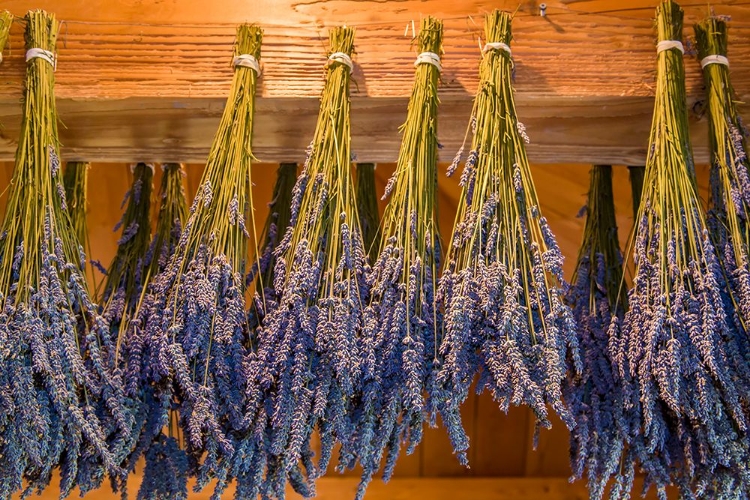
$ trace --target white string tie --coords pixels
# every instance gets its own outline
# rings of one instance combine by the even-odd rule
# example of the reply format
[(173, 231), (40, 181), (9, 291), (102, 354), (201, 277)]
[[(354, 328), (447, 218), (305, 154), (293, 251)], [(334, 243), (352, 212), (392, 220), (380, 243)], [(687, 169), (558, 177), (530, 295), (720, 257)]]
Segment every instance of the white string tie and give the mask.
[(328, 58), (328, 65), (335, 62), (341, 63), (349, 68), (349, 73), (352, 74), (354, 66), (351, 58), (348, 54), (341, 52), (333, 52)]
[(491, 50), (502, 50), (506, 52), (510, 57), (512, 54), (510, 47), (506, 44), (502, 42), (487, 42), (482, 49), (482, 53), (484, 54)]
[(242, 67), (249, 68), (255, 71), (256, 75), (260, 75), (261, 71), (259, 61), (251, 54), (240, 54), (234, 58), (233, 63), (234, 67)]
[(685, 51), (683, 45), (680, 41), (672, 40), (664, 40), (657, 43), (657, 54), (662, 52), (666, 50), (675, 49), (679, 50), (683, 55)]
[(56, 71), (56, 63), (57, 59), (54, 53), (40, 48), (30, 48), (26, 53), (26, 63), (35, 58), (39, 58), (51, 64)]
[(441, 60), (438, 54), (431, 52), (421, 52), (418, 56), (414, 64), (415, 67), (419, 65), (424, 63), (431, 64), (436, 67), (439, 72), (442, 72)]
[(703, 70), (707, 66), (711, 64), (718, 64), (723, 65), (729, 67), (729, 62), (726, 56), (716, 54), (708, 55), (700, 61), (701, 67)]

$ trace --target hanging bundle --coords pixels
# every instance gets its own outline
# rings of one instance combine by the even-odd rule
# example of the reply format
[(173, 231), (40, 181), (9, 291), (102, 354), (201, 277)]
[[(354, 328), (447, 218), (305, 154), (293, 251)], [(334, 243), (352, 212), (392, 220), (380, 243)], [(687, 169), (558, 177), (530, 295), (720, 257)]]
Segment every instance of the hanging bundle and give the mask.
[[(135, 368), (140, 366), (145, 399), (149, 408), (143, 436), (159, 436), (162, 428), (168, 425), (173, 404), (179, 409), (179, 427), (183, 435), (191, 475), (197, 475), (196, 489), (200, 490), (213, 478), (217, 478), (215, 495), (220, 496), (230, 477), (247, 473), (247, 468), (255, 465), (252, 451), (237, 440), (247, 428), (245, 417), (245, 385), (248, 377), (244, 370), (248, 337), (244, 299), (249, 239), (255, 232), (252, 216), (252, 198), (250, 168), (253, 157), (251, 148), (262, 31), (256, 26), (243, 25), (238, 28), (234, 62), (235, 72), (227, 103), (194, 201), (174, 253), (162, 273), (154, 278), (129, 334), (137, 342), (143, 342)], [(168, 462), (175, 454), (169, 454), (160, 463), (151, 480), (168, 498), (187, 498), (185, 475), (176, 478), (173, 470), (181, 470), (184, 464)]]
[[(63, 183), (65, 191), (65, 203), (72, 227), (83, 250), (84, 254), (92, 265), (87, 267), (85, 262), (81, 262), (90, 274), (89, 284), (96, 286), (97, 282), (94, 269), (98, 268), (99, 263), (91, 260), (92, 255), (88, 230), (87, 214), (88, 208), (87, 198), (88, 188), (88, 171), (91, 164), (84, 162), (67, 162), (64, 170)], [(106, 269), (100, 269), (104, 273)]]
[(146, 261), (149, 265), (148, 275), (153, 278), (165, 269), (178, 244), (185, 223), (188, 217), (188, 208), (183, 183), (185, 175), (182, 165), (178, 163), (166, 163), (161, 166), (163, 172), (159, 192), (159, 207), (156, 230), (147, 255)]
[[(168, 430), (165, 434), (161, 425), (164, 414), (159, 411), (150, 411), (150, 405), (156, 400), (150, 386), (140, 387), (143, 358), (142, 315), (134, 313), (132, 323), (121, 329), (120, 356), (126, 363), (126, 391), (128, 395), (144, 402), (139, 415), (139, 440), (124, 466), (125, 472), (133, 472), (139, 458), (144, 455), (146, 462), (138, 495), (138, 500), (156, 500), (186, 496), (186, 482), (189, 471), (187, 456), (178, 439), (178, 413), (176, 408), (169, 408)], [(183, 185), (184, 171), (179, 163), (162, 164), (163, 173), (159, 193), (159, 208), (156, 229), (143, 260), (143, 269), (135, 271), (143, 273), (140, 296), (136, 297), (135, 311), (145, 310), (141, 306), (143, 299), (155, 276), (165, 269), (177, 247), (188, 212)], [(130, 200), (138, 197), (134, 192)], [(124, 499), (128, 493), (123, 489)], [(136, 178), (138, 174), (139, 165), (136, 169)], [(141, 197), (146, 195), (141, 191)]]
[[(727, 24), (722, 18), (710, 17), (695, 25), (698, 56), (702, 67), (706, 89), (711, 156), (709, 228), (724, 268), (729, 292), (724, 299), (726, 314), (735, 327), (735, 341), (741, 351), (737, 368), (747, 375), (746, 368), (750, 363), (750, 340), (747, 334), (747, 324), (750, 319), (750, 234), (750, 178), (748, 172), (750, 165), (746, 152), (745, 132), (739, 115), (730, 76), (727, 55)], [(712, 498), (733, 498), (735, 493), (747, 488), (750, 480), (742, 477), (750, 472), (745, 468), (738, 470), (722, 467), (696, 477), (696, 490)]]
[(278, 298), (273, 287), (276, 258), (274, 252), (281, 239), (285, 234), (289, 225), (291, 216), (291, 206), (294, 186), (297, 178), (297, 163), (281, 163), (277, 171), (277, 176), (269, 206), (269, 213), (260, 239), (261, 245), (261, 254), (257, 266), (253, 266), (252, 270), (248, 277), (248, 286), (257, 275), (253, 304), (249, 311), (249, 325), (252, 334), (263, 320), (264, 316), (278, 304)]
[(111, 349), (108, 327), (90, 298), (82, 267), (84, 259), (76, 235), (64, 210), (65, 199), (60, 161), (54, 93), (54, 63), (58, 25), (54, 17), (42, 11), (30, 11), (25, 18), (27, 71), (24, 105), (24, 116), (5, 216), (0, 234), (0, 299), (3, 303), (0, 318), (0, 482), (0, 497), (10, 498), (12, 493), (22, 489), (27, 493), (44, 488), (49, 484), (53, 469), (60, 468), (60, 498), (67, 497), (76, 485), (82, 494), (99, 486), (106, 472), (119, 476), (118, 462), (126, 450), (132, 427), (132, 415), (125, 410), (122, 374), (106, 365)]
[(121, 361), (119, 354), (122, 342), (128, 342), (123, 333), (126, 329), (127, 322), (134, 312), (144, 286), (145, 271), (149, 263), (145, 261), (151, 240), (151, 215), (150, 211), (153, 186), (154, 165), (139, 163), (132, 166), (133, 180), (132, 186), (125, 195), (121, 207), (126, 207), (121, 219), (115, 226), (114, 231), (121, 230), (116, 254), (108, 268), (101, 299), (102, 315), (108, 321), (116, 347), (115, 351), (116, 361)]
[(374, 263), (377, 258), (380, 247), (380, 218), (376, 191), (375, 176), (375, 164), (371, 163), (356, 163), (356, 195), (358, 211), (364, 244), (369, 256), (370, 263)]
[(583, 366), (580, 376), (566, 379), (564, 394), (566, 401), (570, 406), (577, 425), (571, 431), (571, 456), (574, 477), (580, 478), (586, 468), (591, 499), (601, 499), (608, 480), (619, 465), (625, 439), (615, 422), (624, 412), (621, 381), (612, 374), (615, 368), (609, 357), (608, 329), (613, 315), (621, 319), (626, 309), (625, 294), (618, 294), (623, 278), (622, 256), (619, 245), (612, 186), (612, 166), (597, 165), (592, 168), (583, 239), (573, 277), (573, 284), (566, 295), (566, 301), (571, 306), (578, 327)]
[(3, 59), (2, 53), (6, 45), (9, 38), (11, 25), (12, 25), (14, 17), (8, 10), (0, 11), (0, 63)]
[(439, 314), (434, 300), (439, 267), (439, 241), (437, 207), (437, 180), (438, 142), (437, 138), (438, 84), (440, 76), (443, 27), (442, 21), (428, 17), (422, 19), (417, 44), (419, 55), (416, 63), (415, 76), (405, 124), (401, 127), (402, 140), (395, 171), (387, 184), (384, 197), (391, 196), (382, 219), (379, 257), (373, 266), (371, 282), (371, 299), (365, 313), (365, 335), (363, 345), (363, 386), (361, 400), (354, 415), (361, 443), (357, 446), (363, 474), (357, 498), (364, 496), (364, 489), (378, 469), (385, 450), (388, 455), (383, 475), (386, 481), (391, 477), (402, 442), (406, 444), (408, 454), (412, 453), (422, 438), (424, 416), (427, 412), (424, 396), (434, 365), (439, 326)]
[(71, 224), (79, 242), (88, 256), (90, 250), (87, 221), (87, 204), (88, 174), (89, 164), (85, 162), (67, 162), (64, 170), (63, 183), (65, 191), (65, 199), (67, 211), (70, 218)]
[(743, 405), (747, 404), (748, 378), (723, 307), (721, 293), (725, 283), (715, 250), (709, 236), (697, 191), (689, 139), (681, 39), (683, 12), (675, 2), (665, 1), (657, 7), (658, 64), (655, 106), (643, 192), (632, 251), (635, 267), (633, 284), (628, 294), (629, 309), (621, 322), (614, 316), (610, 332), (611, 354), (624, 385), (625, 404), (631, 407), (628, 415), (617, 423), (628, 438), (627, 454), (615, 488), (621, 496), (629, 495), (636, 461), (644, 473), (646, 487), (654, 484), (661, 498), (666, 498), (665, 486), (676, 483), (685, 499), (700, 493), (700, 484), (694, 489), (690, 481), (718, 468), (725, 468), (746, 476), (749, 457), (747, 451), (747, 420)]
[(314, 494), (312, 481), (318, 473), (312, 461), (311, 436), (317, 427), (321, 444), (319, 471), (326, 471), (335, 441), (342, 443), (342, 464), (350, 461), (353, 429), (347, 415), (361, 375), (357, 342), (362, 328), (363, 304), (367, 301), (366, 274), (367, 259), (360, 231), (350, 165), (349, 83), (351, 78), (354, 29), (343, 27), (330, 30), (330, 52), (318, 121), (305, 164), (294, 188), (290, 226), (275, 252), (274, 287), (280, 306), (268, 315), (258, 334), (258, 347), (251, 364), (249, 405), (255, 428), (265, 429), (268, 437), (268, 466), (264, 495), (283, 497), (287, 477), (295, 489), (305, 497)]
[[(509, 46), (511, 39), (511, 15), (495, 10), (485, 20), (486, 43), (480, 68), (480, 85), (475, 99), (470, 129), (473, 134), (472, 146), (461, 177), (462, 192), (439, 293), (445, 312), (445, 332), (439, 353), (445, 358), (439, 374), (441, 413), (456, 452), (464, 456), (468, 443), (460, 421), (459, 406), (466, 398), (475, 375), (479, 375), (477, 391), (488, 389), (504, 412), (512, 405), (527, 404), (534, 412), (539, 426), (550, 427), (549, 404), (570, 428), (575, 420), (561, 398), (561, 385), (571, 363), (577, 373), (581, 370), (575, 326), (571, 310), (562, 300), (567, 286), (563, 279), (562, 255), (546, 220), (541, 214), (525, 148), (528, 137), (516, 114), (511, 78), (513, 65)], [(456, 168), (461, 155), (457, 155), (448, 173)]]

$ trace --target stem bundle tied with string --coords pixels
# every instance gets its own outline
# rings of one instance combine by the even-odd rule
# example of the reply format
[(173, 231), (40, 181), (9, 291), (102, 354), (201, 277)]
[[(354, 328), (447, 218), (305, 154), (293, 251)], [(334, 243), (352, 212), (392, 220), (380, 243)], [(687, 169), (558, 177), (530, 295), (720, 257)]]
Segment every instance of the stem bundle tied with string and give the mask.
[(597, 165), (592, 168), (587, 204), (585, 208), (586, 218), (583, 239), (573, 277), (573, 283), (565, 297), (572, 310), (578, 327), (583, 366), (580, 376), (567, 377), (564, 388), (565, 400), (570, 406), (577, 425), (571, 430), (571, 459), (574, 478), (580, 478), (586, 469), (591, 499), (601, 499), (608, 480), (619, 465), (625, 439), (615, 422), (623, 414), (622, 382), (613, 373), (615, 369), (610, 358), (608, 330), (613, 316), (622, 318), (626, 309), (626, 296), (618, 293), (623, 279), (623, 260), (619, 245), (612, 185), (612, 166)]
[(645, 488), (654, 485), (661, 498), (666, 498), (666, 485), (676, 484), (685, 498), (702, 495), (702, 484), (693, 480), (722, 468), (740, 472), (745, 477), (748, 463), (747, 436), (748, 370), (723, 307), (722, 290), (726, 284), (706, 223), (697, 191), (689, 136), (683, 60), (681, 46), (683, 11), (675, 2), (665, 1), (657, 7), (658, 59), (654, 114), (646, 165), (645, 180), (635, 236), (630, 246), (635, 266), (633, 284), (628, 293), (629, 308), (622, 321), (615, 317), (610, 330), (611, 355), (623, 384), (627, 413), (617, 424), (628, 438), (628, 445), (615, 487), (616, 497), (629, 495), (636, 462), (645, 476)]
[[(249, 405), (255, 428), (264, 429), (268, 440), (267, 474), (264, 486), (265, 495), (283, 498), (287, 477), (295, 489), (304, 496), (314, 495), (313, 480), (328, 467), (335, 441), (342, 443), (341, 463), (350, 463), (353, 429), (347, 412), (360, 380), (359, 339), (361, 334), (363, 309), (367, 299), (366, 275), (367, 260), (360, 229), (350, 162), (350, 89), (354, 29), (343, 27), (330, 30), (330, 50), (318, 121), (303, 169), (294, 188), (290, 225), (275, 252), (274, 287), (280, 306), (270, 313), (258, 333), (258, 347), (251, 363)], [(321, 448), (318, 470), (312, 462), (313, 453), (311, 444), (314, 428), (319, 432)]]
[(26, 494), (49, 486), (53, 469), (59, 469), (61, 498), (67, 497), (75, 486), (82, 494), (99, 486), (106, 472), (119, 476), (119, 460), (126, 453), (133, 423), (122, 393), (123, 380), (119, 371), (107, 365), (112, 348), (107, 323), (97, 313), (97, 306), (92, 303), (84, 276), (82, 249), (65, 209), (54, 94), (54, 55), (59, 26), (54, 17), (42, 11), (31, 11), (25, 16), (27, 64), (23, 119), (15, 166), (0, 238), (0, 298), (3, 302), (0, 317), (0, 457), (0, 497), (10, 498), (13, 493), (24, 489)]
[(380, 217), (378, 205), (378, 200), (376, 191), (375, 172), (376, 165), (372, 163), (356, 163), (356, 197), (362, 235), (365, 247), (368, 253), (369, 259), (371, 264), (376, 261), (380, 247)]
[[(724, 299), (726, 314), (734, 326), (735, 340), (741, 351), (740, 363), (744, 366), (750, 365), (750, 340), (747, 334), (747, 325), (750, 320), (750, 228), (750, 177), (748, 173), (750, 163), (746, 151), (745, 131), (737, 108), (737, 101), (730, 77), (727, 55), (727, 24), (724, 19), (712, 16), (695, 25), (698, 57), (702, 66), (706, 90), (711, 154), (710, 191), (708, 226), (724, 268), (728, 289)], [(697, 489), (707, 491), (706, 495), (716, 498), (731, 498), (734, 493), (747, 487), (748, 481), (744, 476), (750, 472), (745, 466), (739, 470), (723, 467), (696, 478)]]
[[(581, 369), (576, 329), (571, 310), (562, 300), (567, 287), (563, 278), (562, 255), (546, 219), (541, 213), (525, 149), (528, 137), (516, 114), (512, 84), (511, 33), (511, 15), (497, 10), (487, 16), (485, 23), (486, 44), (480, 68), (480, 82), (474, 104), (469, 133), (473, 134), (471, 149), (461, 177), (462, 192), (439, 293), (445, 312), (444, 337), (439, 351), (444, 360), (438, 376), (440, 411), (456, 452), (464, 457), (468, 444), (460, 419), (459, 406), (467, 397), (472, 383), (478, 374), (477, 392), (488, 389), (504, 412), (512, 405), (527, 404), (535, 413), (538, 426), (550, 427), (549, 404), (570, 428), (575, 424), (572, 414), (562, 400), (561, 385), (571, 364), (578, 374)], [(458, 154), (448, 173), (454, 171), (460, 158)]]
[[(200, 490), (213, 478), (217, 479), (215, 495), (220, 496), (230, 478), (247, 475), (255, 463), (252, 452), (240, 438), (247, 429), (245, 413), (245, 385), (249, 379), (244, 366), (248, 336), (244, 294), (249, 239), (257, 249), (256, 233), (252, 216), (251, 172), (253, 123), (262, 32), (258, 26), (243, 25), (238, 28), (234, 56), (234, 76), (227, 101), (197, 193), (175, 251), (167, 266), (153, 281), (129, 333), (135, 343), (143, 341), (141, 361), (133, 367), (141, 367), (142, 385), (149, 390), (145, 397), (150, 408), (144, 435), (157, 436), (168, 422), (172, 406), (179, 408), (179, 429), (184, 435), (184, 444), (189, 460), (190, 474), (197, 476), (196, 490)], [(162, 469), (171, 498), (186, 498), (185, 478), (169, 477), (170, 466)]]
[(435, 363), (440, 317), (435, 300), (440, 259), (437, 205), (437, 173), (438, 151), (437, 127), (440, 69), (439, 57), (442, 51), (443, 22), (428, 16), (422, 20), (416, 43), (419, 55), (405, 123), (401, 128), (402, 140), (395, 170), (386, 187), (384, 198), (391, 197), (385, 209), (381, 223), (379, 256), (373, 266), (371, 281), (371, 299), (365, 313), (365, 335), (363, 341), (363, 381), (362, 396), (353, 414), (358, 433), (357, 453), (364, 471), (357, 498), (364, 496), (364, 489), (380, 466), (382, 457), (388, 452), (383, 474), (386, 481), (392, 476), (401, 445), (406, 444), (408, 454), (412, 453), (421, 440), (425, 416), (428, 412), (424, 397)]
[(0, 12), (0, 63), (3, 60), (2, 53), (8, 41), (10, 34), (10, 29), (14, 19), (14, 17), (9, 11), (5, 10)]

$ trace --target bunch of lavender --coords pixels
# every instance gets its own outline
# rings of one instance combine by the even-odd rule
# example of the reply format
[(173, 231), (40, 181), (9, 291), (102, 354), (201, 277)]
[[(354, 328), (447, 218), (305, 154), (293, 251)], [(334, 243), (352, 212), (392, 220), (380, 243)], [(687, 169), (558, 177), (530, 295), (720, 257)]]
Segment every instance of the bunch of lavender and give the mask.
[(161, 166), (163, 172), (158, 196), (159, 208), (154, 236), (148, 251), (146, 261), (149, 265), (148, 274), (149, 278), (155, 277), (165, 269), (178, 244), (184, 225), (188, 218), (188, 207), (183, 182), (185, 175), (182, 165), (178, 163), (166, 163)]
[[(141, 403), (138, 421), (139, 425), (138, 441), (123, 467), (128, 473), (133, 471), (139, 458), (145, 455), (145, 463), (143, 477), (138, 494), (139, 499), (158, 499), (173, 498), (175, 492), (187, 496), (188, 459), (185, 451), (180, 448), (180, 441), (177, 408), (169, 407), (169, 418), (166, 434), (163, 428), (163, 413), (158, 403), (160, 395), (154, 393), (152, 386), (140, 384), (143, 370), (144, 350), (145, 345), (142, 324), (143, 315), (131, 313), (133, 320), (123, 332), (125, 336), (121, 340), (120, 356), (127, 364), (127, 394)], [(162, 164), (163, 173), (158, 198), (160, 202), (157, 223), (154, 235), (143, 258), (142, 287), (135, 310), (140, 311), (145, 295), (155, 276), (165, 269), (177, 247), (188, 212), (183, 185), (184, 171), (179, 163)], [(150, 411), (155, 403), (159, 411)], [(128, 492), (123, 489), (123, 498)]]
[[(706, 87), (710, 145), (711, 149), (710, 208), (707, 221), (711, 235), (723, 265), (728, 286), (724, 299), (726, 314), (735, 326), (735, 341), (741, 350), (742, 356), (739, 361), (743, 370), (750, 362), (750, 341), (747, 334), (747, 323), (750, 319), (750, 260), (748, 253), (750, 246), (750, 179), (748, 172), (750, 165), (746, 152), (745, 134), (739, 114), (727, 63), (727, 22), (719, 17), (710, 17), (694, 26), (699, 58), (701, 62)], [(740, 491), (745, 479), (738, 480), (736, 472), (723, 468), (707, 472), (706, 476), (697, 478), (697, 490), (705, 489), (712, 498), (736, 498), (732, 493)]]
[[(480, 83), (475, 100), (470, 128), (473, 133), (472, 146), (461, 177), (462, 191), (452, 237), (446, 259), (447, 264), (440, 281), (439, 298), (445, 310), (444, 335), (439, 354), (445, 359), (438, 375), (440, 410), (457, 454), (464, 457), (468, 444), (460, 419), (459, 406), (466, 398), (475, 376), (479, 375), (476, 391), (489, 390), (504, 412), (512, 405), (526, 404), (534, 411), (538, 425), (549, 427), (548, 404), (556, 411), (569, 428), (576, 422), (562, 399), (561, 385), (571, 364), (579, 374), (582, 368), (578, 351), (576, 326), (570, 308), (562, 301), (568, 285), (563, 280), (562, 255), (546, 219), (541, 214), (525, 148), (528, 137), (516, 114), (511, 78), (513, 62), (510, 55), (511, 15), (496, 10), (487, 16), (485, 23), (486, 46), (480, 68)], [(455, 169), (460, 158), (458, 154), (448, 173)]]
[[(63, 183), (65, 191), (65, 196), (67, 212), (79, 243), (82, 247), (85, 255), (91, 258), (91, 251), (87, 220), (87, 214), (88, 204), (87, 200), (88, 182), (88, 171), (91, 164), (84, 162), (67, 162), (64, 170)], [(96, 277), (94, 273), (96, 266), (93, 262), (91, 266), (86, 266), (82, 263), (90, 271), (90, 284), (96, 286)]]
[[(363, 374), (362, 394), (354, 413), (358, 434), (357, 454), (364, 471), (357, 498), (364, 496), (365, 488), (379, 468), (386, 449), (388, 456), (383, 474), (386, 481), (391, 477), (402, 443), (406, 445), (408, 454), (412, 453), (422, 438), (424, 419), (427, 411), (424, 397), (435, 362), (439, 328), (439, 314), (434, 300), (440, 263), (437, 205), (437, 171), (438, 151), (437, 128), (439, 65), (421, 61), (417, 66), (405, 124), (401, 128), (402, 140), (395, 171), (387, 184), (384, 197), (391, 196), (382, 219), (379, 256), (372, 268), (370, 302), (365, 311), (365, 335), (362, 342)], [(443, 22), (431, 17), (422, 19), (416, 46), (418, 52), (439, 55), (442, 50)]]
[(107, 324), (91, 300), (83, 273), (83, 256), (74, 230), (65, 211), (54, 95), (54, 66), (49, 60), (54, 51), (59, 28), (54, 16), (41, 11), (31, 11), (25, 16), (27, 49), (43, 49), (42, 56), (28, 59), (23, 121), (6, 211), (0, 236), (0, 431), (0, 497), (9, 498), (15, 492), (23, 489), (25, 495), (49, 485), (53, 469), (59, 469), (61, 498), (68, 496), (74, 487), (79, 487), (82, 494), (99, 486), (106, 472), (119, 476), (119, 458), (131, 435), (132, 417), (125, 408), (121, 373), (107, 364), (112, 347)]
[(571, 286), (565, 297), (573, 312), (574, 318), (579, 328), (579, 341), (582, 354), (583, 368), (580, 375), (566, 379), (564, 389), (565, 400), (571, 408), (576, 425), (571, 431), (571, 459), (574, 478), (581, 478), (586, 468), (591, 499), (602, 499), (606, 484), (619, 466), (625, 439), (615, 422), (622, 417), (624, 410), (622, 383), (616, 373), (609, 355), (608, 329), (613, 316), (622, 318), (626, 309), (626, 296), (618, 293), (623, 279), (623, 261), (619, 245), (612, 186), (612, 166), (597, 165), (592, 168), (588, 201), (585, 208), (586, 220), (583, 238)]
[[(730, 288), (734, 296), (730, 310), (735, 309), (734, 319), (741, 333), (741, 338), (746, 339), (746, 325), (750, 317), (750, 260), (748, 254), (750, 247), (750, 183), (750, 161), (746, 153), (745, 133), (735, 99), (728, 66), (718, 63), (709, 63), (703, 69), (708, 102), (709, 136), (711, 149), (710, 208), (708, 215), (708, 223), (727, 275)], [(725, 58), (727, 53), (727, 26), (725, 21), (716, 17), (710, 17), (695, 26), (698, 55), (701, 61), (710, 61), (717, 56)]]
[(748, 389), (747, 368), (723, 308), (722, 291), (725, 283), (697, 193), (689, 136), (682, 53), (670, 41), (681, 39), (683, 12), (677, 4), (666, 0), (657, 7), (657, 27), (660, 44), (654, 113), (643, 193), (632, 250), (635, 268), (633, 284), (628, 294), (629, 309), (622, 321), (614, 316), (610, 332), (610, 354), (624, 385), (625, 404), (630, 407), (627, 418), (617, 422), (628, 439), (628, 451), (615, 488), (623, 497), (629, 494), (636, 462), (645, 475), (645, 486), (654, 485), (661, 498), (666, 498), (665, 486), (676, 483), (685, 498), (704, 494), (702, 482), (693, 480), (722, 469), (745, 484), (748, 473), (747, 407)]
[(0, 62), (2, 62), (2, 52), (6, 45), (9, 38), (10, 30), (14, 17), (8, 10), (0, 11)]
[(356, 194), (357, 206), (364, 245), (368, 253), (369, 259), (372, 264), (376, 261), (380, 247), (380, 234), (379, 230), (380, 222), (380, 218), (375, 180), (375, 164), (371, 163), (356, 163)]
[(367, 299), (367, 260), (360, 230), (350, 166), (350, 74), (349, 57), (353, 49), (354, 29), (343, 27), (330, 30), (330, 54), (318, 121), (306, 162), (294, 188), (290, 226), (275, 251), (274, 286), (280, 306), (266, 316), (265, 323), (258, 332), (258, 346), (251, 363), (248, 403), (255, 428), (267, 430), (268, 468), (263, 495), (283, 498), (287, 477), (294, 488), (305, 496), (313, 495), (313, 481), (319, 473), (312, 462), (311, 439), (316, 427), (321, 441), (320, 471), (326, 471), (336, 440), (342, 443), (342, 463), (348, 464), (353, 456), (351, 445), (354, 430), (348, 414), (352, 398), (359, 385), (361, 371), (358, 340), (361, 333), (363, 309)]
[[(148, 416), (143, 433), (153, 435), (168, 424), (172, 406), (179, 410), (179, 429), (183, 433), (190, 474), (197, 476), (196, 490), (200, 490), (213, 478), (217, 479), (215, 495), (220, 496), (230, 478), (250, 475), (250, 469), (263, 461), (254, 459), (255, 442), (250, 439), (240, 442), (247, 429), (245, 410), (245, 386), (249, 377), (245, 370), (246, 346), (248, 338), (244, 293), (249, 238), (256, 234), (252, 216), (252, 198), (250, 169), (253, 156), (251, 151), (257, 75), (254, 63), (260, 56), (262, 31), (258, 26), (243, 25), (238, 28), (234, 56), (235, 72), (227, 103), (195, 198), (173, 255), (164, 269), (153, 281), (133, 323), (133, 330), (142, 329), (143, 342), (140, 361), (131, 365), (141, 371), (129, 374), (129, 378), (141, 376), (141, 387), (147, 387)], [(181, 469), (184, 464), (162, 465), (155, 473), (164, 474), (154, 484), (162, 484), (164, 497), (187, 498), (184, 480), (176, 481), (172, 471)]]
[(114, 231), (121, 230), (117, 251), (108, 268), (101, 299), (102, 316), (108, 321), (112, 332), (112, 338), (116, 345), (115, 356), (118, 363), (122, 361), (119, 352), (128, 340), (124, 333), (127, 329), (127, 322), (134, 313), (143, 289), (145, 274), (148, 264), (145, 260), (151, 240), (151, 202), (153, 186), (154, 165), (139, 163), (132, 166), (133, 181), (131, 187), (126, 193), (121, 206), (126, 208), (120, 220), (115, 226)]
[(277, 176), (269, 206), (269, 213), (260, 239), (261, 243), (261, 255), (248, 277), (247, 281), (248, 285), (255, 279), (255, 291), (252, 306), (249, 310), (248, 322), (250, 330), (254, 333), (257, 327), (263, 320), (268, 311), (274, 309), (279, 302), (273, 284), (276, 259), (274, 251), (286, 232), (290, 222), (291, 214), (292, 194), (297, 177), (297, 163), (281, 163), (277, 171)]

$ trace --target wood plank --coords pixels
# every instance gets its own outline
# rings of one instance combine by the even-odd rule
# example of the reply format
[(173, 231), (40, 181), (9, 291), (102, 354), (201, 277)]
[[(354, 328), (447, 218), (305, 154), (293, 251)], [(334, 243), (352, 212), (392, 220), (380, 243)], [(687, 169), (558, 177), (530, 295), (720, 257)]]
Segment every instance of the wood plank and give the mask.
[(475, 438), (471, 441), (470, 456), (471, 471), (474, 476), (523, 476), (525, 472), (526, 455), (532, 453), (530, 436), (526, 431), (531, 414), (530, 410), (525, 407), (512, 407), (507, 414), (502, 413), (489, 393), (485, 392), (477, 398), (477, 417), (475, 427)]
[[(247, 21), (257, 22), (266, 29), (255, 144), (257, 155), (266, 161), (300, 160), (313, 132), (322, 80), (327, 26), (344, 22), (357, 27), (352, 119), (353, 145), (360, 161), (395, 161), (400, 140), (397, 130), (404, 118), (413, 76), (414, 49), (403, 27), (412, 20), (428, 13), (446, 19), (440, 134), (444, 160), (449, 161), (462, 141), (477, 83), (482, 13), (499, 6), (515, 10), (518, 2), (424, 0), (357, 3), (352, 0), (263, 0), (250, 12), (242, 0), (216, 0), (208, 10), (188, 0), (121, 0), (114, 4), (106, 0), (6, 0), (2, 6), (21, 16), (29, 8), (51, 8), (65, 22), (60, 40), (56, 90), (62, 120), (63, 158), (96, 161), (205, 161), (232, 74), (229, 65), (235, 24)], [(541, 19), (525, 2), (514, 20), (514, 53), (519, 114), (533, 140), (528, 152), (535, 163), (564, 162), (634, 164), (644, 160), (651, 117), (654, 70), (653, 8), (640, 1), (636, 12), (617, 13), (616, 0), (568, 3), (559, 0), (548, 3), (547, 16)], [(0, 159), (12, 158), (20, 121), (19, 101), (24, 73), (22, 27), (19, 23), (12, 29), (11, 46), (0, 69), (0, 120), (6, 128), (0, 135)], [(723, 0), (713, 5), (717, 13), (731, 15), (730, 44), (734, 84), (742, 101), (750, 95), (750, 5)], [(699, 64), (688, 58), (686, 63), (690, 104), (703, 97)], [(698, 162), (707, 160), (705, 120), (694, 116), (692, 129)], [(686, 10), (686, 35), (690, 34), (689, 24), (705, 16), (705, 7), (695, 4)]]
[[(381, 481), (374, 481), (370, 486), (366, 496), (367, 500), (412, 500), (418, 498), (426, 498), (436, 500), (587, 500), (588, 495), (585, 485), (580, 482), (571, 484), (564, 478), (405, 478), (392, 480), (386, 484)], [(327, 478), (318, 479), (316, 500), (340, 500), (354, 497), (358, 480), (354, 478)], [(84, 496), (88, 500), (118, 500), (120, 497), (103, 488)], [(38, 496), (33, 497), (41, 500), (51, 500), (59, 498), (55, 478), (55, 484)], [(189, 500), (209, 500), (212, 489), (206, 488), (202, 493), (189, 493)], [(134, 475), (129, 485), (129, 491), (137, 491), (139, 478)], [(302, 498), (289, 489), (287, 497), (294, 500)], [(234, 490), (230, 485), (223, 497), (232, 498)], [(636, 480), (635, 496), (640, 490), (641, 481)], [(657, 498), (653, 490), (645, 498), (649, 500)], [(669, 498), (677, 498), (674, 492), (670, 492)]]

